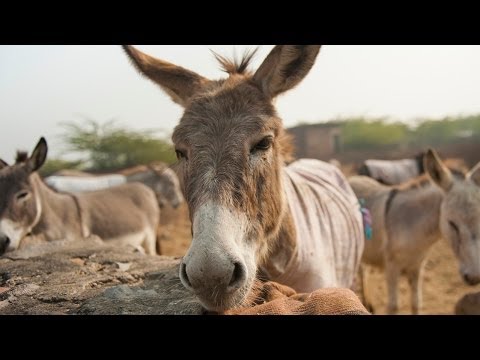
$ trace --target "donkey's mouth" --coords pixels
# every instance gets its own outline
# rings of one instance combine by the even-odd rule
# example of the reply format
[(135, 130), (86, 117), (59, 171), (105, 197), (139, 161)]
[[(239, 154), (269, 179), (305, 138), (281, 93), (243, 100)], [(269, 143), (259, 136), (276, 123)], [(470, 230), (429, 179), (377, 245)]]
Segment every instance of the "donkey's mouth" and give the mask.
[(480, 283), (480, 277), (476, 277), (468, 275), (469, 274), (464, 274), (463, 277), (464, 282), (470, 286), (474, 286)]
[[(221, 314), (225, 311), (240, 307), (245, 304), (249, 294), (251, 290), (252, 284), (246, 285), (234, 292), (227, 293), (229, 292), (219, 293), (209, 292), (207, 293), (203, 292), (195, 294), (205, 311), (204, 315), (205, 314)], [(205, 294), (209, 294), (211, 296), (205, 296)], [(212, 298), (212, 293), (214, 295)]]

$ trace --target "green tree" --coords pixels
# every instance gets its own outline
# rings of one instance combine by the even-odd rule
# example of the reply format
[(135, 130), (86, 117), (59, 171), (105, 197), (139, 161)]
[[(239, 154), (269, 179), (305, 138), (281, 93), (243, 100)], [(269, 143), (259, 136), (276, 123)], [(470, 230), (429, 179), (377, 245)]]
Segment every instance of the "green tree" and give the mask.
[(346, 150), (379, 148), (398, 145), (407, 141), (409, 134), (409, 129), (407, 125), (400, 122), (387, 122), (385, 118), (373, 119), (368, 119), (361, 117), (357, 118), (354, 118), (339, 120), (342, 130), (344, 147)]
[(472, 116), (448, 117), (438, 120), (432, 120), (428, 119), (421, 122), (415, 130), (414, 137), (417, 143), (432, 145), (432, 146), (462, 141), (466, 138), (476, 139), (480, 139), (480, 115), (470, 115)]
[(90, 119), (86, 119), (80, 124), (72, 122), (67, 122), (62, 124), (65, 130), (63, 137), (69, 151), (85, 154), (91, 170), (112, 171), (127, 167), (143, 164), (147, 164), (153, 161), (162, 161), (167, 163), (171, 163), (175, 161), (175, 154), (171, 144), (167, 140), (154, 137), (151, 131), (142, 131), (129, 129), (118, 125), (114, 120), (102, 124)]

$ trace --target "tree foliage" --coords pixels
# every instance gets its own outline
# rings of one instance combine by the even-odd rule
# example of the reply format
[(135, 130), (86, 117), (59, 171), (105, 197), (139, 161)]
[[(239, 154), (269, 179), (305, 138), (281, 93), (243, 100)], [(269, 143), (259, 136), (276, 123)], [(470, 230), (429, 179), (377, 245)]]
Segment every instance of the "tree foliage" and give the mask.
[(397, 122), (389, 123), (385, 118), (375, 119), (354, 118), (346, 120), (341, 120), (340, 122), (342, 129), (344, 147), (346, 150), (357, 149), (378, 148), (387, 146), (398, 145), (407, 141), (410, 132), (408, 126), (403, 123)]
[(423, 144), (438, 145), (448, 143), (463, 141), (466, 139), (476, 140), (480, 139), (480, 115), (470, 115), (472, 116), (455, 117), (457, 118), (448, 117), (438, 120), (425, 120), (421, 122), (415, 130), (414, 138), (415, 141)]
[(67, 146), (67, 151), (85, 154), (89, 169), (91, 170), (112, 171), (141, 164), (147, 164), (153, 161), (162, 161), (168, 163), (172, 163), (175, 159), (175, 154), (171, 145), (167, 140), (155, 137), (151, 131), (142, 131), (130, 129), (117, 125), (115, 121), (111, 121), (101, 124), (91, 119), (87, 119), (80, 124), (69, 122), (62, 124), (65, 131), (62, 138)]
[(414, 144), (422, 146), (436, 146), (453, 143), (467, 141), (480, 141), (480, 115), (471, 115), (467, 116), (449, 117), (439, 119), (420, 119), (415, 126), (408, 125), (404, 123), (391, 121), (385, 118), (371, 118), (359, 117), (339, 119), (334, 121), (342, 127), (342, 134), (343, 148), (346, 150), (358, 150), (394, 148), (401, 145), (407, 145)]

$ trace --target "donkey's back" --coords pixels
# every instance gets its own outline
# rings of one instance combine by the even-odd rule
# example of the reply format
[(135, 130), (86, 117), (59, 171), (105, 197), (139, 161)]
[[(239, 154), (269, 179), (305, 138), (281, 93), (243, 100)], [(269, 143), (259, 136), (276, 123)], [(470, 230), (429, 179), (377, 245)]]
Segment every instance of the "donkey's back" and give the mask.
[(147, 253), (155, 254), (156, 233), (160, 212), (155, 193), (148, 187), (140, 183), (129, 183), (110, 188), (91, 192), (82, 193), (77, 195), (82, 214), (82, 224), (90, 234), (97, 235), (106, 241), (114, 241), (120, 245), (144, 246)]
[(58, 191), (76, 193), (100, 190), (127, 183), (125, 175), (115, 174), (110, 175), (96, 176), (92, 175), (88, 176), (50, 176), (45, 178), (44, 181), (51, 187)]
[(358, 200), (344, 176), (335, 166), (318, 160), (308, 159), (302, 159), (294, 162), (285, 169), (285, 188), (288, 201), (295, 226), (297, 242), (297, 253), (285, 274), (285, 283), (292, 284), (299, 291), (310, 291), (322, 287), (351, 287), (360, 263), (364, 245), (362, 217)]

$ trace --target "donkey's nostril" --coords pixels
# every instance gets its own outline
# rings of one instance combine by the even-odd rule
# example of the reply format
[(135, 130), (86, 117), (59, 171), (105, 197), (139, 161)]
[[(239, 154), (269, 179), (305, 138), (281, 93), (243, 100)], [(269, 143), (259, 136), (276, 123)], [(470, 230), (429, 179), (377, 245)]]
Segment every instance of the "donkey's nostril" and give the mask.
[(186, 287), (191, 289), (192, 287), (192, 286), (188, 277), (186, 269), (186, 264), (182, 262), (181, 266), (180, 275), (181, 279)]
[(10, 238), (6, 236), (1, 236), (0, 239), (0, 246), (2, 246), (7, 247), (10, 243)]
[(1, 237), (0, 238), (0, 255), (3, 255), (6, 251), (10, 243), (10, 241), (9, 237), (3, 236)]
[(235, 289), (240, 287), (243, 283), (246, 277), (246, 272), (244, 266), (239, 262), (234, 263), (234, 268), (232, 276), (228, 286), (231, 288)]
[(464, 280), (467, 284), (472, 286), (478, 284), (479, 281), (480, 280), (474, 277), (469, 275), (469, 274), (466, 273), (462, 275)]

